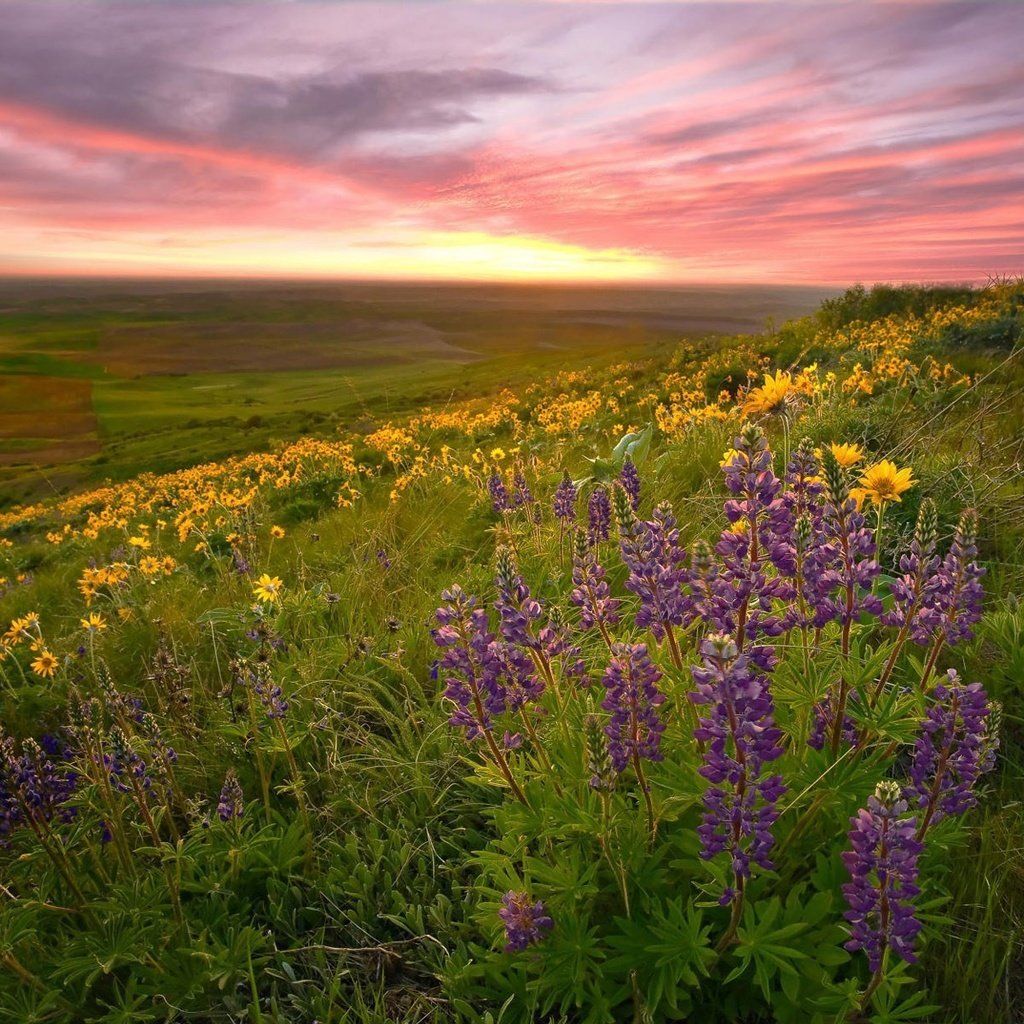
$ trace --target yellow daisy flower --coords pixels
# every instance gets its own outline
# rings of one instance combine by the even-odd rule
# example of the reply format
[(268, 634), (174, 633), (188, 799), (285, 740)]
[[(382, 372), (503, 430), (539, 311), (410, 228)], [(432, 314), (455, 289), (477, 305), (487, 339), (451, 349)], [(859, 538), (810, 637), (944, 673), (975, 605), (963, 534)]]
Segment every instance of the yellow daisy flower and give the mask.
[(35, 660), (31, 663), (31, 667), (34, 672), (41, 677), (48, 678), (53, 676), (59, 664), (58, 659), (48, 650), (44, 649)]
[(798, 397), (791, 373), (779, 370), (775, 375), (765, 374), (763, 385), (751, 389), (747, 394), (741, 410), (744, 415), (781, 415), (787, 412)]
[(890, 501), (901, 502), (901, 495), (918, 481), (912, 479), (912, 468), (899, 469), (892, 461), (884, 460), (865, 469), (860, 481), (861, 486), (866, 497), (876, 504)]
[(281, 526), (273, 525), (270, 530), (270, 534), (272, 538), (278, 539), (285, 538), (286, 532)]
[(87, 617), (80, 620), (81, 627), (90, 633), (95, 634), (106, 629), (107, 624), (102, 615), (96, 612), (92, 612)]
[(281, 591), (283, 588), (283, 581), (278, 577), (272, 577), (265, 573), (258, 580), (256, 584), (253, 588), (253, 594), (258, 599), (273, 602), (279, 601)]
[(856, 444), (836, 443), (831, 443), (829, 446), (839, 465), (845, 469), (849, 469), (863, 460), (865, 456), (865, 452), (862, 446)]

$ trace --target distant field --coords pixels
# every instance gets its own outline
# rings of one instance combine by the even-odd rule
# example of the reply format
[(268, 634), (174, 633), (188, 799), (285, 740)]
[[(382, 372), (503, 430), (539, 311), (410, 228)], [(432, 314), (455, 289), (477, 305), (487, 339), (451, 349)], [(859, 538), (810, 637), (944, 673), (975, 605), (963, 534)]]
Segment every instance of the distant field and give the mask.
[(396, 415), (427, 403), (521, 381), (582, 356), (597, 363), (703, 336), (756, 332), (814, 309), (826, 292), (814, 289), (751, 287), (659, 289), (476, 285), (90, 281), (0, 280), (0, 506), (110, 476), (123, 477), (149, 468), (161, 471), (258, 447), (299, 430), (321, 429), (326, 418), (344, 426), (373, 417)]

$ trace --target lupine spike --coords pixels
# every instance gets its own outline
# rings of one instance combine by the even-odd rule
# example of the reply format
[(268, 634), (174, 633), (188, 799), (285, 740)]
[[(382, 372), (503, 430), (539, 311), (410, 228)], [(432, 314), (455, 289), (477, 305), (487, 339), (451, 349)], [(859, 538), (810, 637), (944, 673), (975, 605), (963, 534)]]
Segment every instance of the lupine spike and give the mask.
[(587, 770), (590, 774), (589, 784), (591, 788), (604, 792), (611, 792), (616, 786), (616, 774), (609, 755), (608, 739), (597, 716), (589, 713), (585, 720), (585, 729), (587, 753)]
[(927, 556), (931, 554), (937, 542), (938, 521), (936, 504), (931, 498), (927, 497), (921, 501), (915, 528), (915, 538), (923, 555)]
[(616, 482), (612, 489), (612, 503), (616, 525), (621, 535), (629, 533), (636, 519), (630, 497), (626, 490), (621, 483)]
[(828, 501), (836, 508), (840, 508), (846, 503), (850, 496), (850, 481), (846, 470), (841, 466), (836, 457), (829, 447), (824, 447), (822, 454), (822, 467)]

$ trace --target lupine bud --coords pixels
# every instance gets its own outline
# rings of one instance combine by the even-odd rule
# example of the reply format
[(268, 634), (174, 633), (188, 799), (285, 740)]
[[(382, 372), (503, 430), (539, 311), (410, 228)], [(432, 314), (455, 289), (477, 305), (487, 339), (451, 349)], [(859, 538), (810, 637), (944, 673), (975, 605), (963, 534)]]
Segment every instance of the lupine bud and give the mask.
[(610, 759), (607, 737), (596, 715), (588, 714), (585, 720), (585, 726), (587, 757), (587, 769), (590, 775), (589, 785), (595, 790), (609, 792), (616, 787), (616, 774)]
[(617, 482), (612, 489), (612, 505), (617, 528), (622, 535), (627, 535), (631, 532), (636, 520), (632, 503), (629, 495), (623, 486)]
[(822, 466), (827, 499), (834, 507), (839, 508), (845, 505), (850, 496), (850, 485), (847, 472), (839, 463), (831, 449), (827, 447), (822, 451)]
[(803, 513), (796, 521), (794, 529), (794, 538), (797, 552), (802, 555), (808, 550), (813, 534), (813, 523), (809, 514)]

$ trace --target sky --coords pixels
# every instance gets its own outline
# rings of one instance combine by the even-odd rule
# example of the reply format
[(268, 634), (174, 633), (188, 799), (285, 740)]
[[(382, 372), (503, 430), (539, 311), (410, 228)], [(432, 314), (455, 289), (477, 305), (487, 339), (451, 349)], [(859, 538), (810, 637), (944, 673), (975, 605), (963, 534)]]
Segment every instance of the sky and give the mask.
[(1024, 271), (1024, 3), (518, 3), (13, 3), (0, 0), (0, 274), (175, 275), (625, 282), (749, 282), (845, 285), (857, 281), (977, 281)]

